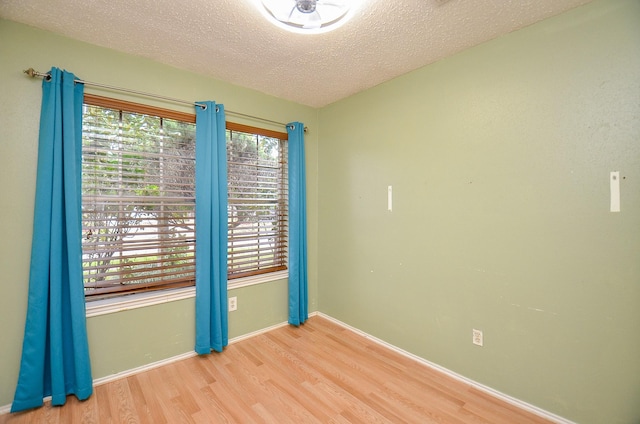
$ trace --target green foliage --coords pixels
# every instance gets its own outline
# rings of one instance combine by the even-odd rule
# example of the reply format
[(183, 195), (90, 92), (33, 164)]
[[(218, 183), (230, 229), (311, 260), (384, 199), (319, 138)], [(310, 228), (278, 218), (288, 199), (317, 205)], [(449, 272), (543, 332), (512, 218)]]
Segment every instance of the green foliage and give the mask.
[[(185, 258), (193, 256), (193, 236), (195, 129), (193, 124), (99, 107), (85, 105), (83, 120), (83, 225), (86, 236), (83, 241), (85, 287), (104, 287), (110, 281), (152, 281), (158, 278), (155, 262), (172, 266), (186, 263)], [(154, 242), (160, 246), (146, 255), (150, 248), (143, 247)], [(138, 236), (141, 248), (136, 249), (134, 236)]]
[[(157, 281), (162, 278), (160, 270), (166, 268), (176, 273), (170, 278), (179, 278), (183, 268), (185, 277), (193, 279), (194, 234), (195, 124), (105, 108), (85, 105), (83, 121), (83, 253), (86, 290), (114, 285)], [(277, 139), (240, 132), (227, 132), (227, 144), (230, 242), (229, 253), (257, 250), (261, 260), (273, 261), (279, 217), (286, 213), (285, 197), (286, 173), (284, 143)]]

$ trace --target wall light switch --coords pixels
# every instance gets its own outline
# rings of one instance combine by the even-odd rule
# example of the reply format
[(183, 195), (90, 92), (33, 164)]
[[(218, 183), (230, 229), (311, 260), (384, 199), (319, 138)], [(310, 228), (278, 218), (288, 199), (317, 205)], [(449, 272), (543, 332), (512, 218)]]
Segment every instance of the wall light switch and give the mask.
[(472, 332), (472, 342), (474, 345), (483, 346), (483, 333), (482, 331), (477, 329), (473, 329)]
[(388, 186), (388, 211), (392, 211), (392, 203), (393, 198), (392, 193), (392, 185)]

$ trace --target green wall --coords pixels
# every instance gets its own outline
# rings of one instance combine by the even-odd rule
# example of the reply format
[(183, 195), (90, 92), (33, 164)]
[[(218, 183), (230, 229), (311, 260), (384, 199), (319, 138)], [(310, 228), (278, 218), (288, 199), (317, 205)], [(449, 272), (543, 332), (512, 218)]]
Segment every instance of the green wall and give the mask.
[[(319, 310), (408, 351), (504, 393), (580, 423), (640, 423), (640, 2), (636, 0), (600, 0), (479, 46), (323, 108), (320, 112), (319, 185)], [(621, 171), (622, 212), (609, 213), (609, 172)], [(472, 345), (472, 328), (484, 331), (484, 348)], [(387, 188), (393, 186), (393, 212), (387, 211)]]
[[(214, 100), (225, 105), (225, 109), (281, 122), (300, 121), (310, 128), (306, 138), (309, 220), (309, 311), (317, 310), (317, 205), (318, 110), (139, 58), (83, 43), (5, 20), (0, 20), (0, 217), (0, 377), (0, 407), (11, 403), (18, 374), (26, 310), (30, 248), (31, 244), (41, 86), (40, 80), (33, 80), (22, 74), (22, 70), (31, 67), (44, 72), (55, 66), (68, 69), (81, 78), (106, 84), (136, 89), (175, 98), (191, 100)], [(195, 341), (193, 324), (194, 299), (187, 299), (155, 306), (89, 318), (87, 323), (94, 379), (103, 377), (191, 351)], [(238, 297), (239, 310), (229, 314), (231, 338), (287, 321), (287, 286), (284, 280), (233, 290), (229, 294)], [(152, 103), (149, 99), (143, 99), (86, 88), (87, 92)], [(192, 108), (156, 103), (157, 105), (190, 112)], [(265, 125), (258, 122), (229, 118), (248, 125)]]

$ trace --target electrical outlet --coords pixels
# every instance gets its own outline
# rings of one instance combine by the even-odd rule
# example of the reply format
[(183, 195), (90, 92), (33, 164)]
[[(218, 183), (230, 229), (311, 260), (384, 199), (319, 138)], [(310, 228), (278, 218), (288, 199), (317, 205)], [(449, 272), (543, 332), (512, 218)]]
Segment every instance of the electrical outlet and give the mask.
[(233, 296), (235, 297), (230, 297), (228, 300), (228, 308), (229, 312), (238, 310), (237, 309), (237, 297)]
[(472, 332), (472, 341), (474, 345), (483, 346), (483, 333), (481, 330), (473, 329)]

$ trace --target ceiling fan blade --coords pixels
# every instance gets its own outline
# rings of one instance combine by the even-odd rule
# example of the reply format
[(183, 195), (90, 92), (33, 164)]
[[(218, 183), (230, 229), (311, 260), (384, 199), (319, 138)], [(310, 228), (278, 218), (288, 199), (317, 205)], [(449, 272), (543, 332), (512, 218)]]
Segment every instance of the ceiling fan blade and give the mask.
[(341, 8), (347, 7), (344, 1), (328, 0), (318, 0), (317, 5), (325, 6), (329, 6)]
[(342, 18), (348, 12), (349, 8), (347, 4), (338, 0), (318, 0), (317, 5), (317, 10), (321, 15), (323, 19), (323, 24), (336, 22)]
[(308, 29), (317, 29), (321, 27), (322, 23), (322, 21), (320, 15), (317, 10), (316, 11), (308, 15), (307, 21), (306, 22), (303, 26), (303, 28)]
[(276, 19), (282, 22), (287, 22), (290, 18), (292, 13), (296, 6), (295, 0), (284, 1), (282, 0), (262, 0), (263, 4), (268, 11)]
[(282, 20), (282, 22), (295, 22), (295, 19), (293, 18), (295, 14), (300, 14), (300, 12), (298, 11), (296, 6), (294, 6), (291, 10), (286, 19)]

